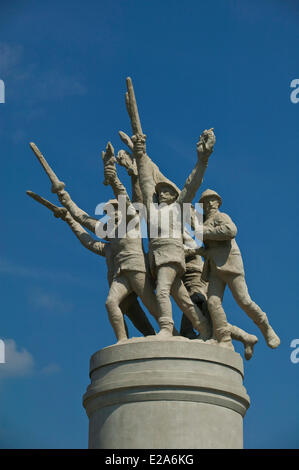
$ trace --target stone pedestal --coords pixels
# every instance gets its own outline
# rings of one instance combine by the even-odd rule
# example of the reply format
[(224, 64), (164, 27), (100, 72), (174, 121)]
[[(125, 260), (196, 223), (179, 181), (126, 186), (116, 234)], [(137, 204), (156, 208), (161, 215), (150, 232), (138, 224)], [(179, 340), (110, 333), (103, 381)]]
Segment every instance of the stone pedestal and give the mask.
[(174, 338), (167, 341), (152, 340), (140, 338), (121, 345), (107, 347), (95, 353), (90, 359), (90, 374), (91, 382), (83, 398), (83, 403), (89, 418), (89, 448), (106, 449), (224, 449), (243, 448), (243, 418), (249, 405), (249, 398), (243, 385), (243, 362), (239, 354), (215, 345), (203, 343), (197, 340), (181, 340)]

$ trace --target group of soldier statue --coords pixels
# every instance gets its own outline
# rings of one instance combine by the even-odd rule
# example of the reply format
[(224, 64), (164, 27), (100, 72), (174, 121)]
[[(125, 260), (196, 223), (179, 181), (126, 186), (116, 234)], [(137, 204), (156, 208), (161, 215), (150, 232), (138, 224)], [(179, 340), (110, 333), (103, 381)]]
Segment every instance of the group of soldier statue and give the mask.
[[(104, 207), (104, 213), (109, 215), (110, 230), (97, 219), (89, 215), (77, 206), (35, 145), (30, 145), (52, 182), (52, 192), (57, 194), (62, 207), (58, 207), (31, 191), (26, 191), (29, 195), (53, 211), (55, 216), (65, 221), (82, 244), (91, 251), (106, 258), (110, 290), (106, 302), (106, 309), (118, 343), (128, 342), (128, 331), (124, 316), (128, 317), (143, 336), (155, 336), (157, 340), (169, 339), (173, 336), (182, 336), (191, 340), (198, 339), (232, 349), (232, 339), (240, 341), (244, 344), (246, 360), (251, 358), (258, 338), (228, 323), (222, 304), (225, 287), (228, 286), (238, 304), (260, 329), (268, 346), (274, 349), (280, 344), (280, 340), (270, 325), (267, 316), (248, 294), (241, 254), (235, 239), (238, 230), (228, 215), (219, 211), (222, 201), (220, 195), (209, 189), (203, 192), (199, 200), (203, 207), (202, 246), (198, 246), (183, 222), (179, 234), (176, 228), (175, 209), (189, 202), (192, 221), (195, 211), (191, 205), (202, 182), (215, 142), (213, 129), (205, 130), (201, 135), (197, 144), (197, 161), (182, 190), (164, 176), (148, 155), (146, 149), (146, 137), (142, 131), (132, 82), (128, 77), (127, 82), (126, 104), (132, 127), (133, 135), (131, 139), (125, 133), (119, 132), (121, 139), (131, 152), (120, 150), (115, 159), (114, 150), (110, 142), (103, 153), (105, 184), (111, 186), (115, 198), (108, 201)], [(116, 162), (126, 169), (131, 178), (132, 192), (131, 199), (117, 175)], [(137, 203), (145, 207), (147, 215), (149, 250), (145, 252), (141, 234), (142, 213)], [(179, 333), (174, 326), (170, 295), (183, 313)], [(157, 322), (160, 331), (155, 331), (139, 303), (138, 297)], [(120, 219), (124, 217), (120, 210), (121, 197), (125, 205), (126, 218), (125, 233), (119, 234)], [(101, 241), (92, 237), (85, 229), (98, 235), (98, 227), (107, 229)], [(166, 219), (168, 234), (163, 234), (164, 228)]]

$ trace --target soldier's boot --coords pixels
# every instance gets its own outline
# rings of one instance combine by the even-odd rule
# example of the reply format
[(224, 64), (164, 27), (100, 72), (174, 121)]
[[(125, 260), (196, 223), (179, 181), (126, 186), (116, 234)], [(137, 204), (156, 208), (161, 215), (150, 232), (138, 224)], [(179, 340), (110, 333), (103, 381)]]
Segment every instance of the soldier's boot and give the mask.
[(230, 327), (226, 326), (224, 327), (215, 328), (215, 336), (220, 346), (224, 347), (233, 351), (234, 351), (234, 348), (232, 343)]
[(275, 348), (279, 346), (280, 340), (269, 323), (267, 316), (255, 302), (251, 301), (248, 304), (245, 302), (242, 308), (254, 322), (258, 327), (263, 335), (267, 344), (271, 348)]
[(180, 335), (185, 337), (189, 339), (193, 339), (197, 338), (197, 334), (194, 332), (191, 321), (187, 317), (184, 313), (182, 316), (182, 317), (180, 329)]
[(245, 345), (244, 343), (245, 350), (244, 355), (246, 360), (250, 360), (251, 359), (253, 355), (254, 349), (255, 344), (258, 342), (258, 338), (254, 335), (247, 334), (248, 338), (246, 339), (245, 340)]
[(128, 340), (125, 321), (122, 313), (117, 302), (112, 297), (108, 295), (105, 305), (108, 313), (109, 319), (115, 333), (117, 340), (117, 344), (121, 343)]
[(177, 330), (173, 324), (173, 336), (180, 336), (180, 334)]
[(174, 326), (174, 322), (167, 317), (160, 317), (158, 321), (160, 327), (160, 331), (159, 332), (156, 336), (160, 339), (167, 339), (172, 337), (173, 335)]
[[(192, 307), (191, 312), (186, 311), (187, 315), (189, 312), (189, 317), (192, 321), (192, 325), (195, 330), (199, 333), (199, 338), (205, 340), (210, 339), (212, 334), (211, 330), (211, 326), (209, 322), (205, 316), (203, 314), (201, 310), (197, 305), (193, 304)], [(195, 314), (194, 316), (193, 309), (195, 310)]]
[(211, 338), (211, 330), (209, 322), (203, 317), (200, 321), (194, 322), (193, 327), (198, 333), (199, 335), (199, 339), (206, 340)]
[(198, 337), (198, 336), (194, 331), (192, 327), (190, 329), (186, 329), (182, 331), (181, 332), (181, 336), (183, 336), (189, 339), (197, 339)]
[(267, 317), (265, 313), (263, 319), (259, 321), (255, 321), (255, 322), (259, 328), (264, 337), (267, 344), (270, 348), (277, 348), (280, 344), (280, 338), (278, 337), (273, 329), (269, 323), (269, 322)]
[(253, 355), (254, 345), (258, 342), (258, 338), (254, 335), (252, 335), (247, 333), (243, 330), (235, 326), (231, 325), (230, 326), (232, 339), (240, 341), (244, 344), (245, 354), (244, 352), (245, 358), (246, 360), (250, 360)]

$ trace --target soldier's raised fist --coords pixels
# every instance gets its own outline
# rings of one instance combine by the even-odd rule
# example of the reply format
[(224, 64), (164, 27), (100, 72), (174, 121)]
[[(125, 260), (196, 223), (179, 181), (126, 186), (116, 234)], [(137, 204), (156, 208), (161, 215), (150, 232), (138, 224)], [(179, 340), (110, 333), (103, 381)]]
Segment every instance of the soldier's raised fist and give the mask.
[(140, 158), (142, 155), (146, 153), (146, 135), (144, 134), (137, 134), (133, 135), (131, 140), (132, 140), (134, 147), (133, 151), (136, 158)]
[(213, 151), (216, 139), (213, 128), (212, 128), (208, 130), (204, 130), (200, 137), (198, 142), (197, 145), (197, 152), (199, 160), (203, 161), (207, 161)]

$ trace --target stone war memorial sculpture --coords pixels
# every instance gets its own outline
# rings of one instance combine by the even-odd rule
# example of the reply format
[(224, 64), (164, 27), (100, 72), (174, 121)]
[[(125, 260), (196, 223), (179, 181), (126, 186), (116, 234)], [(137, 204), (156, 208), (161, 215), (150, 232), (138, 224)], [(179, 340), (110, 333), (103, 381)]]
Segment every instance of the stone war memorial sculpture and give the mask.
[[(52, 192), (57, 194), (61, 207), (30, 191), (26, 193), (53, 212), (54, 216), (67, 224), (83, 246), (106, 259), (109, 290), (105, 305), (116, 339), (116, 344), (100, 349), (90, 359), (90, 383), (83, 398), (83, 404), (89, 419), (89, 448), (116, 449), (182, 449), (243, 448), (243, 419), (250, 402), (243, 381), (244, 375), (242, 358), (234, 349), (232, 340), (243, 342), (246, 361), (251, 359), (258, 338), (229, 323), (222, 304), (225, 287), (229, 288), (237, 304), (249, 317), (260, 331), (269, 348), (278, 348), (280, 341), (270, 324), (267, 315), (249, 296), (241, 254), (236, 242), (237, 228), (229, 215), (221, 211), (222, 197), (213, 189), (206, 189), (198, 196), (216, 141), (213, 129), (203, 130), (196, 147), (194, 166), (181, 190), (159, 170), (158, 158), (153, 161), (147, 152), (147, 139), (142, 129), (131, 78), (127, 78), (126, 105), (132, 129), (132, 138), (120, 130), (119, 135), (127, 150), (120, 149), (116, 156), (110, 141), (102, 153), (104, 184), (112, 189), (103, 206), (106, 222), (90, 216), (75, 203), (35, 144), (29, 144), (52, 183)], [(131, 196), (118, 177), (117, 165), (124, 167), (131, 179)], [(171, 296), (182, 312), (181, 325), (174, 325)], [(126, 317), (130, 319), (142, 336), (129, 338)], [(143, 219), (147, 225), (148, 253), (144, 247), (141, 226)], [(204, 218), (197, 209), (202, 204)]]

